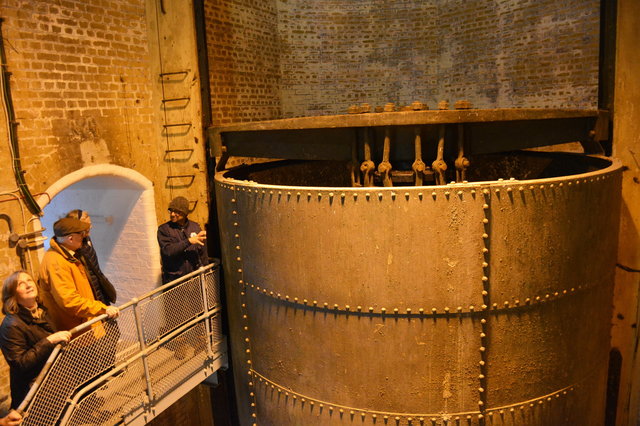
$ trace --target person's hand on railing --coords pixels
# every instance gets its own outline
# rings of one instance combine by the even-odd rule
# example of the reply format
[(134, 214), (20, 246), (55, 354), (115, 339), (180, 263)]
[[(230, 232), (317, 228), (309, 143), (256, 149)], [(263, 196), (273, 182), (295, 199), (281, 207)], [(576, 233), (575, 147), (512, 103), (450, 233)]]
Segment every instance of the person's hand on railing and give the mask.
[(7, 416), (0, 418), (0, 426), (16, 426), (21, 424), (23, 419), (22, 415), (17, 411), (15, 410), (11, 410), (7, 415)]
[(118, 317), (119, 315), (119, 310), (117, 307), (113, 306), (108, 306), (105, 312), (107, 316), (111, 319), (114, 319)]
[(51, 334), (45, 338), (52, 344), (63, 343), (61, 342), (67, 343), (70, 341), (71, 337), (71, 333), (68, 331), (62, 331)]

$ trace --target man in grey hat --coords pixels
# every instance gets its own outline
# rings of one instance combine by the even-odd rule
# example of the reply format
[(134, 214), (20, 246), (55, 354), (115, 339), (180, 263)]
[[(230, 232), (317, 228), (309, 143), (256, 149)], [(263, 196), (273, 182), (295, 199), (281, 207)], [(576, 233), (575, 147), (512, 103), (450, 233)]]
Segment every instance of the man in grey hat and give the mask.
[(198, 269), (208, 263), (208, 257), (206, 245), (206, 232), (196, 223), (188, 219), (189, 210), (189, 202), (185, 197), (179, 196), (171, 201), (168, 208), (170, 215), (170, 220), (158, 228), (157, 237), (161, 252), (162, 268), (162, 283), (167, 283)]
[(68, 330), (102, 314), (106, 314), (111, 318), (117, 317), (119, 312), (117, 307), (108, 306), (95, 298), (86, 269), (80, 260), (76, 258), (75, 253), (82, 245), (83, 240), (89, 228), (88, 224), (77, 219), (71, 218), (63, 218), (54, 223), (54, 237), (51, 241), (50, 249), (44, 255), (40, 268), (40, 288), (42, 292), (41, 297), (57, 330)]

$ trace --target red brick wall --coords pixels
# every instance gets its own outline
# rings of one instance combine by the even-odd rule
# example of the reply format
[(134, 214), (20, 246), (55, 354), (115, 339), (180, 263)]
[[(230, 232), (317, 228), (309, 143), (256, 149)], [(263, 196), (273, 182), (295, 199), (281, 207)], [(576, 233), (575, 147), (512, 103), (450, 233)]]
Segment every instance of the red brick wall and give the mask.
[[(5, 20), (2, 26), (15, 113), (19, 122), (18, 133), (20, 156), (26, 179), (32, 193), (41, 193), (63, 176), (84, 166), (99, 163), (108, 163), (134, 168), (154, 180), (158, 161), (156, 130), (153, 124), (154, 104), (150, 98), (154, 79), (149, 70), (149, 50), (144, 0), (2, 0), (0, 14)], [(14, 232), (21, 233), (33, 230), (30, 213), (11, 194), (17, 189), (13, 177), (5, 127), (3, 122), (0, 127), (3, 140), (0, 149), (1, 174), (0, 185), (0, 212), (11, 218)], [(0, 220), (0, 281), (21, 265), (16, 249), (8, 244), (9, 228), (6, 220)], [(9, 395), (8, 369), (0, 356), (0, 400)], [(35, 251), (30, 254), (28, 268), (37, 271), (38, 256)], [(8, 399), (0, 403), (0, 413), (8, 404)]]
[(216, 123), (344, 113), (350, 104), (365, 102), (376, 105), (392, 102), (403, 105), (419, 99), (434, 108), (438, 101), (466, 99), (478, 108), (541, 107), (595, 108), (597, 104), (599, 21), (599, 1), (508, 0), (448, 1), (384, 0), (353, 1), (349, 0), (276, 0), (275, 4), (243, 0), (207, 0), (209, 57), (211, 69), (212, 106)]
[(93, 160), (89, 157), (82, 158), (83, 143), (87, 142), (102, 147), (94, 152), (94, 162), (105, 162), (109, 158), (116, 164), (128, 164), (131, 152), (122, 141), (137, 145), (141, 139), (150, 139), (143, 133), (150, 130), (152, 113), (149, 95), (151, 91), (148, 58), (144, 1), (117, 0), (94, 2), (63, 0), (58, 2), (5, 0), (2, 12), (6, 20), (4, 26), (5, 37), (8, 41), (7, 51), (16, 115), (20, 123), (18, 134), (21, 146), (27, 147), (26, 165), (29, 169), (28, 179), (36, 188), (43, 189), (67, 173)]
[(234, 122), (267, 120), (281, 117), (279, 86), (280, 75), (279, 62), (279, 45), (276, 32), (277, 18), (275, 0), (204, 0), (207, 37), (212, 113), (214, 126)]

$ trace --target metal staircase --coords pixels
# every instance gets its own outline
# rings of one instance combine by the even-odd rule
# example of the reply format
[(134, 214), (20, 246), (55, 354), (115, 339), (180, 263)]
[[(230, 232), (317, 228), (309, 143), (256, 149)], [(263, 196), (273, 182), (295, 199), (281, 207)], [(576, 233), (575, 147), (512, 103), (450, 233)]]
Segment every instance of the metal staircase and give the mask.
[(23, 425), (86, 425), (145, 424), (219, 369), (227, 367), (227, 351), (225, 339), (221, 332), (221, 319), (219, 291), (219, 263), (214, 263), (120, 306), (120, 316), (115, 320), (107, 320), (104, 315), (73, 329), (74, 338), (68, 345), (56, 347), (20, 408), (27, 414)]

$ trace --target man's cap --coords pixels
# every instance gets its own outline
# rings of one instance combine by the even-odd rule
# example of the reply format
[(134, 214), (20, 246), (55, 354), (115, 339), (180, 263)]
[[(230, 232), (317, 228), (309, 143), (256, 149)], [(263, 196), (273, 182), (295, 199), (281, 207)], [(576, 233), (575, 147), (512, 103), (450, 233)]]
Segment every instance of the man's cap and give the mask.
[(186, 216), (187, 216), (190, 211), (189, 206), (189, 202), (186, 198), (182, 196), (178, 196), (171, 201), (168, 208), (170, 211), (173, 210), (177, 211), (181, 213)]
[(65, 217), (55, 222), (53, 226), (54, 232), (55, 237), (62, 237), (74, 233), (80, 233), (89, 230), (90, 226), (88, 223), (79, 220), (74, 218), (69, 218)]

